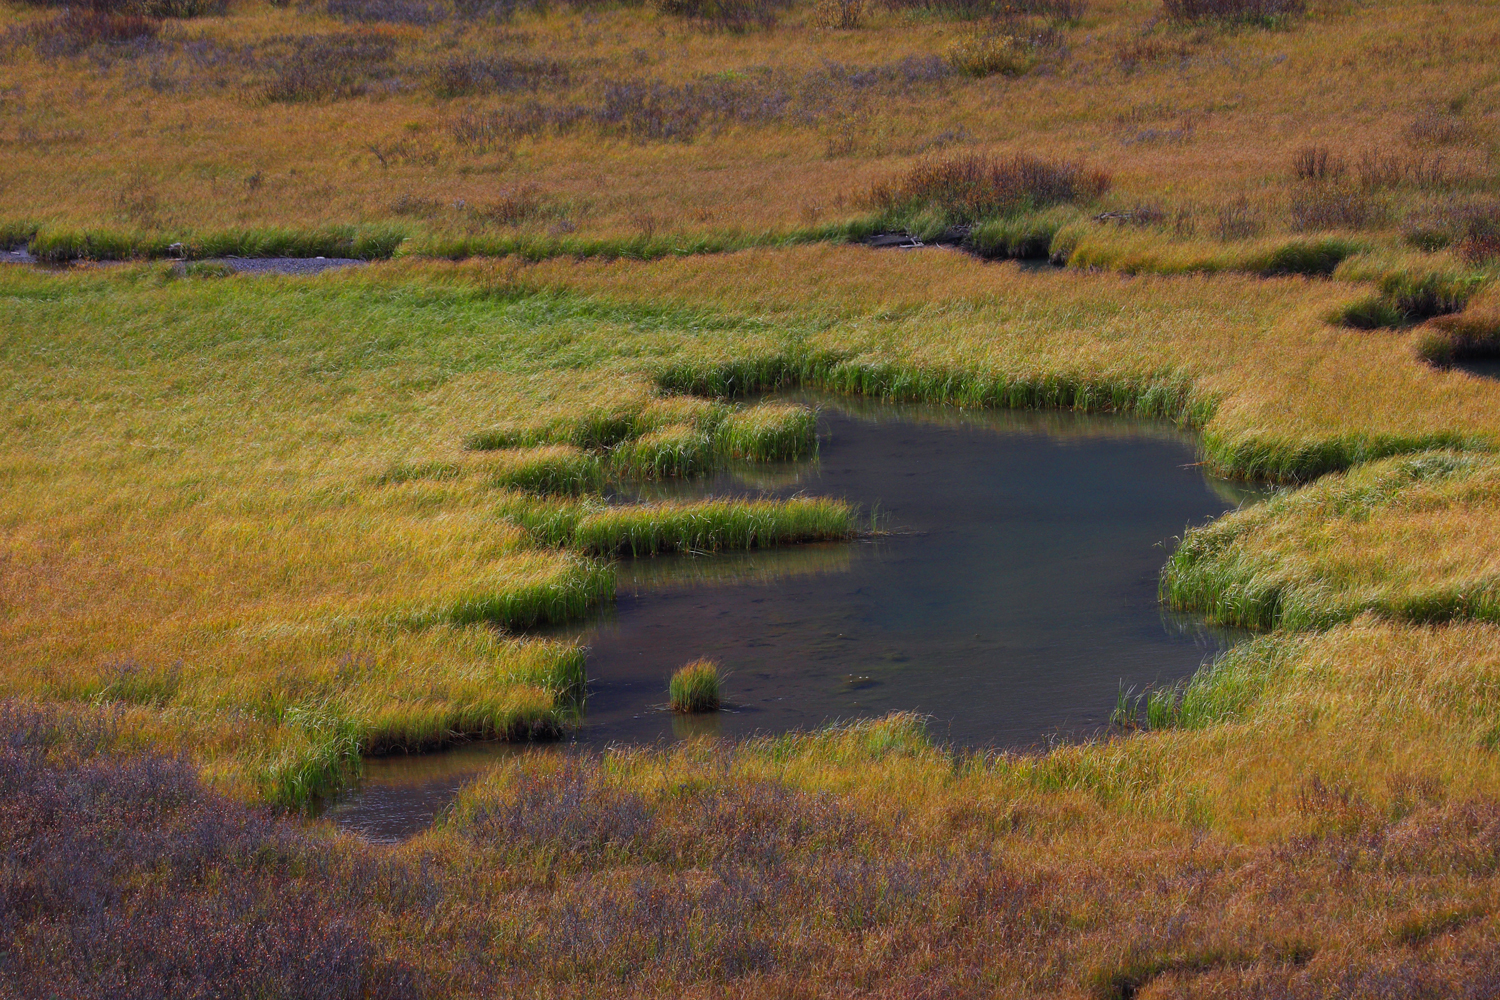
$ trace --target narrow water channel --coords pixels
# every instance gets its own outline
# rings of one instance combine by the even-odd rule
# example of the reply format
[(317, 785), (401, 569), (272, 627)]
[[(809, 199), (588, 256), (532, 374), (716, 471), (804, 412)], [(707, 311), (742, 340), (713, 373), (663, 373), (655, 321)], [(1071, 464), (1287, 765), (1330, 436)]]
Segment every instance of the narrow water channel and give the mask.
[[(1120, 687), (1168, 684), (1187, 676), (1234, 637), (1161, 609), (1156, 580), (1174, 537), (1258, 494), (1208, 475), (1196, 464), (1192, 438), (1160, 424), (1059, 413), (959, 410), (800, 394), (789, 398), (819, 406), (820, 453), (811, 461), (728, 471), (703, 479), (641, 487), (640, 497), (835, 495), (860, 505), (885, 533), (870, 540), (720, 555), (681, 555), (621, 562), (616, 605), (593, 620), (551, 633), (586, 643), (589, 692), (582, 726), (564, 747), (667, 741), (701, 733), (732, 737), (808, 728), (902, 710), (927, 714), (934, 739), (964, 747), (1026, 748), (1089, 734), (1105, 725)], [(369, 760), (361, 787), (331, 809), (336, 821), (380, 839), (399, 838), (424, 827), (463, 781), (514, 748), (478, 744), (449, 754)], [(702, 655), (715, 659), (725, 673), (725, 712), (686, 718), (665, 711), (667, 677), (675, 668)]]

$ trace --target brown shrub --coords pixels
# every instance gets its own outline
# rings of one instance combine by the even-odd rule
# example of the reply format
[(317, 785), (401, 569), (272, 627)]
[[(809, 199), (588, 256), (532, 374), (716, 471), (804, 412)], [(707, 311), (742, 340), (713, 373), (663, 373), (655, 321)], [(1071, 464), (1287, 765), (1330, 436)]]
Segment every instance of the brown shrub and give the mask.
[(160, 34), (161, 22), (136, 14), (121, 14), (83, 8), (70, 8), (50, 20), (30, 26), (21, 34), (25, 42), (34, 46), (38, 55), (47, 58), (74, 56), (96, 47), (122, 49), (153, 42)]
[(1193, 49), (1187, 42), (1179, 40), (1172, 42), (1156, 38), (1137, 38), (1117, 45), (1114, 56), (1116, 64), (1126, 73), (1132, 73), (1142, 66), (1182, 62), (1191, 56)]
[(662, 14), (687, 19), (713, 29), (737, 33), (774, 28), (780, 17), (792, 6), (792, 0), (656, 0), (657, 9)]
[(861, 26), (865, 9), (865, 0), (818, 0), (814, 5), (812, 15), (814, 23), (818, 26), (826, 29), (845, 30), (853, 30)]
[(1264, 227), (1258, 208), (1252, 204), (1246, 196), (1242, 195), (1233, 202), (1219, 206), (1216, 212), (1216, 233), (1219, 238), (1226, 241), (1250, 238), (1259, 234)]
[(1292, 166), (1292, 174), (1297, 180), (1322, 182), (1340, 179), (1347, 173), (1347, 165), (1343, 159), (1331, 151), (1327, 146), (1313, 146), (1300, 147), (1293, 155)]
[(936, 209), (946, 214), (951, 222), (969, 222), (1022, 209), (1066, 202), (1085, 202), (1098, 197), (1110, 188), (1110, 175), (1077, 162), (1050, 161), (1023, 154), (1006, 157), (971, 155), (923, 162), (899, 177), (872, 187), (865, 200), (874, 207), (884, 211)]
[(569, 81), (568, 65), (556, 60), (465, 55), (452, 58), (434, 70), (431, 86), (437, 97), (449, 98), (484, 93), (503, 93), (565, 87)]
[(267, 60), (273, 75), (262, 91), (264, 99), (275, 102), (316, 101), (360, 96), (368, 91), (372, 83), (389, 78), (396, 46), (393, 38), (372, 32), (352, 31), (331, 34), (284, 37), (272, 40), (267, 46), (273, 51)]
[(471, 214), (477, 221), (513, 226), (541, 219), (560, 218), (566, 214), (566, 206), (546, 194), (537, 186), (528, 184), (512, 191), (505, 191), (492, 201), (483, 206), (471, 209)]
[(1473, 128), (1449, 110), (1428, 109), (1417, 116), (1405, 129), (1404, 136), (1408, 143), (1415, 146), (1432, 146), (1461, 144), (1474, 139)]
[(1169, 19), (1181, 23), (1193, 23), (1205, 21), (1217, 21), (1229, 23), (1269, 23), (1305, 13), (1306, 0), (1163, 0), (1163, 11)]
[(0, 995), (18, 998), (68, 997), (77, 1000), (162, 997), (226, 1000), (295, 996), (328, 1000), (407, 997), (426, 993), (410, 973), (381, 959), (367, 936), (377, 893), (404, 906), (422, 895), (422, 875), (389, 864), (379, 865), (334, 850), (294, 826), (223, 799), (203, 788), (192, 765), (184, 759), (124, 751), (108, 718), (0, 703), (0, 889)]
[(1078, 22), (1087, 12), (1087, 0), (885, 0), (888, 9), (920, 11), (940, 16), (961, 19), (972, 19), (988, 17), (1040, 16), (1066, 22)]
[(216, 15), (224, 13), (228, 5), (228, 0), (82, 0), (22, 0), (32, 6), (43, 7), (64, 7), (70, 12), (116, 15), (143, 18), (184, 18), (206, 15)]
[(1362, 191), (1334, 186), (1310, 185), (1293, 192), (1290, 203), (1290, 211), (1294, 227), (1303, 230), (1332, 229), (1359, 229), (1367, 225), (1372, 217), (1373, 209), (1368, 196)]
[(1441, 154), (1407, 154), (1383, 153), (1378, 150), (1369, 150), (1362, 154), (1356, 165), (1356, 176), (1360, 185), (1371, 190), (1407, 186), (1434, 189), (1452, 188), (1470, 180), (1470, 172), (1465, 165)]

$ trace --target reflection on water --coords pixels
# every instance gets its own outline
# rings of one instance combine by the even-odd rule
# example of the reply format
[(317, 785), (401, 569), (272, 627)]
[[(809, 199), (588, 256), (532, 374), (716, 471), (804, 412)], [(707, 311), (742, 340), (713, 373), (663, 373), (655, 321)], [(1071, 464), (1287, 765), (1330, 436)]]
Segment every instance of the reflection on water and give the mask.
[[(802, 728), (905, 709), (929, 714), (936, 739), (970, 747), (1026, 747), (1094, 731), (1105, 723), (1121, 684), (1138, 687), (1181, 680), (1231, 639), (1193, 619), (1164, 613), (1157, 600), (1157, 577), (1173, 536), (1262, 492), (1212, 479), (1196, 461), (1191, 438), (1159, 424), (1055, 412), (975, 411), (798, 395), (821, 406), (819, 458), (640, 488), (641, 498), (805, 494), (844, 497), (874, 516), (885, 533), (861, 541), (712, 556), (672, 556), (621, 562), (617, 604), (592, 621), (553, 632), (588, 645), (589, 697), (575, 745), (672, 740), (705, 733), (729, 737)], [(664, 711), (667, 678), (675, 668), (704, 655), (722, 664), (728, 711), (686, 719)], [(412, 773), (414, 784), (437, 788), (423, 809), (451, 794), (454, 772), (481, 767), (486, 749), (470, 747), (442, 778), (417, 778), (411, 765), (439, 758), (397, 758), (373, 763), (366, 790)]]
[(325, 806), (324, 814), (339, 825), (379, 842), (394, 842), (422, 831), (451, 802), (459, 788), (501, 759), (527, 752), (525, 745), (490, 742), (465, 744), (434, 754), (400, 754), (364, 759), (362, 776), (354, 791)]

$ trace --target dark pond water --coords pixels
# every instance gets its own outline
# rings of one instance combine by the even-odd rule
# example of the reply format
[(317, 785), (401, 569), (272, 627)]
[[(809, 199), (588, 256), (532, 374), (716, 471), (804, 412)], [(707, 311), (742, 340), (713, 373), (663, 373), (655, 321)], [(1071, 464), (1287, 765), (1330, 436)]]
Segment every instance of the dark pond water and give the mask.
[[(903, 710), (928, 714), (933, 738), (965, 747), (1031, 747), (1088, 734), (1105, 725), (1120, 687), (1170, 683), (1187, 676), (1234, 637), (1163, 611), (1157, 600), (1157, 577), (1174, 536), (1257, 495), (1248, 489), (1210, 477), (1196, 464), (1192, 439), (1160, 425), (1074, 415), (889, 405), (837, 397), (794, 396), (820, 406), (820, 455), (814, 461), (748, 468), (698, 480), (642, 488), (642, 498), (724, 495), (842, 497), (860, 505), (887, 534), (869, 540), (713, 556), (674, 556), (621, 562), (617, 605), (591, 622), (549, 634), (577, 638), (588, 646), (589, 697), (574, 746), (661, 742), (700, 733), (732, 737), (805, 728)], [(374, 837), (399, 837), (423, 827), (463, 780), (511, 748), (484, 745), (446, 754), (369, 761), (362, 788), (332, 810), (336, 819)], [(702, 655), (720, 662), (728, 710), (686, 719), (663, 710), (672, 670)]]
[(1494, 358), (1485, 358), (1481, 359), (1468, 359), (1455, 362), (1452, 367), (1478, 377), (1490, 379), (1500, 379), (1500, 359)]

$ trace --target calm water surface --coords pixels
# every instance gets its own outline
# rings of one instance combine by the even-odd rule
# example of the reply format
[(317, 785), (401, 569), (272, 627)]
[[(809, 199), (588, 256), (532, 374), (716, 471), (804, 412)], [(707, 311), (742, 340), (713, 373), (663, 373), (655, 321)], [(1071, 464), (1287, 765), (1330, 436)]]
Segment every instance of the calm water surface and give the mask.
[[(704, 732), (729, 737), (806, 728), (903, 710), (928, 714), (935, 739), (966, 747), (1030, 747), (1091, 733), (1105, 724), (1120, 687), (1170, 683), (1186, 676), (1234, 637), (1163, 611), (1157, 600), (1157, 578), (1172, 538), (1256, 495), (1208, 475), (1196, 464), (1191, 438), (1159, 425), (1068, 414), (978, 412), (797, 394), (820, 409), (820, 454), (815, 461), (749, 468), (704, 479), (642, 488), (641, 497), (833, 495), (860, 505), (885, 533), (873, 539), (714, 556), (671, 556), (621, 562), (617, 605), (588, 623), (547, 634), (577, 638), (588, 646), (589, 693), (580, 731), (565, 747), (660, 742)], [(331, 809), (336, 820), (376, 838), (395, 839), (423, 828), (463, 781), (514, 748), (483, 743), (445, 754), (369, 760), (361, 787)], [(664, 711), (666, 680), (675, 668), (702, 655), (721, 663), (728, 711), (686, 719)]]

